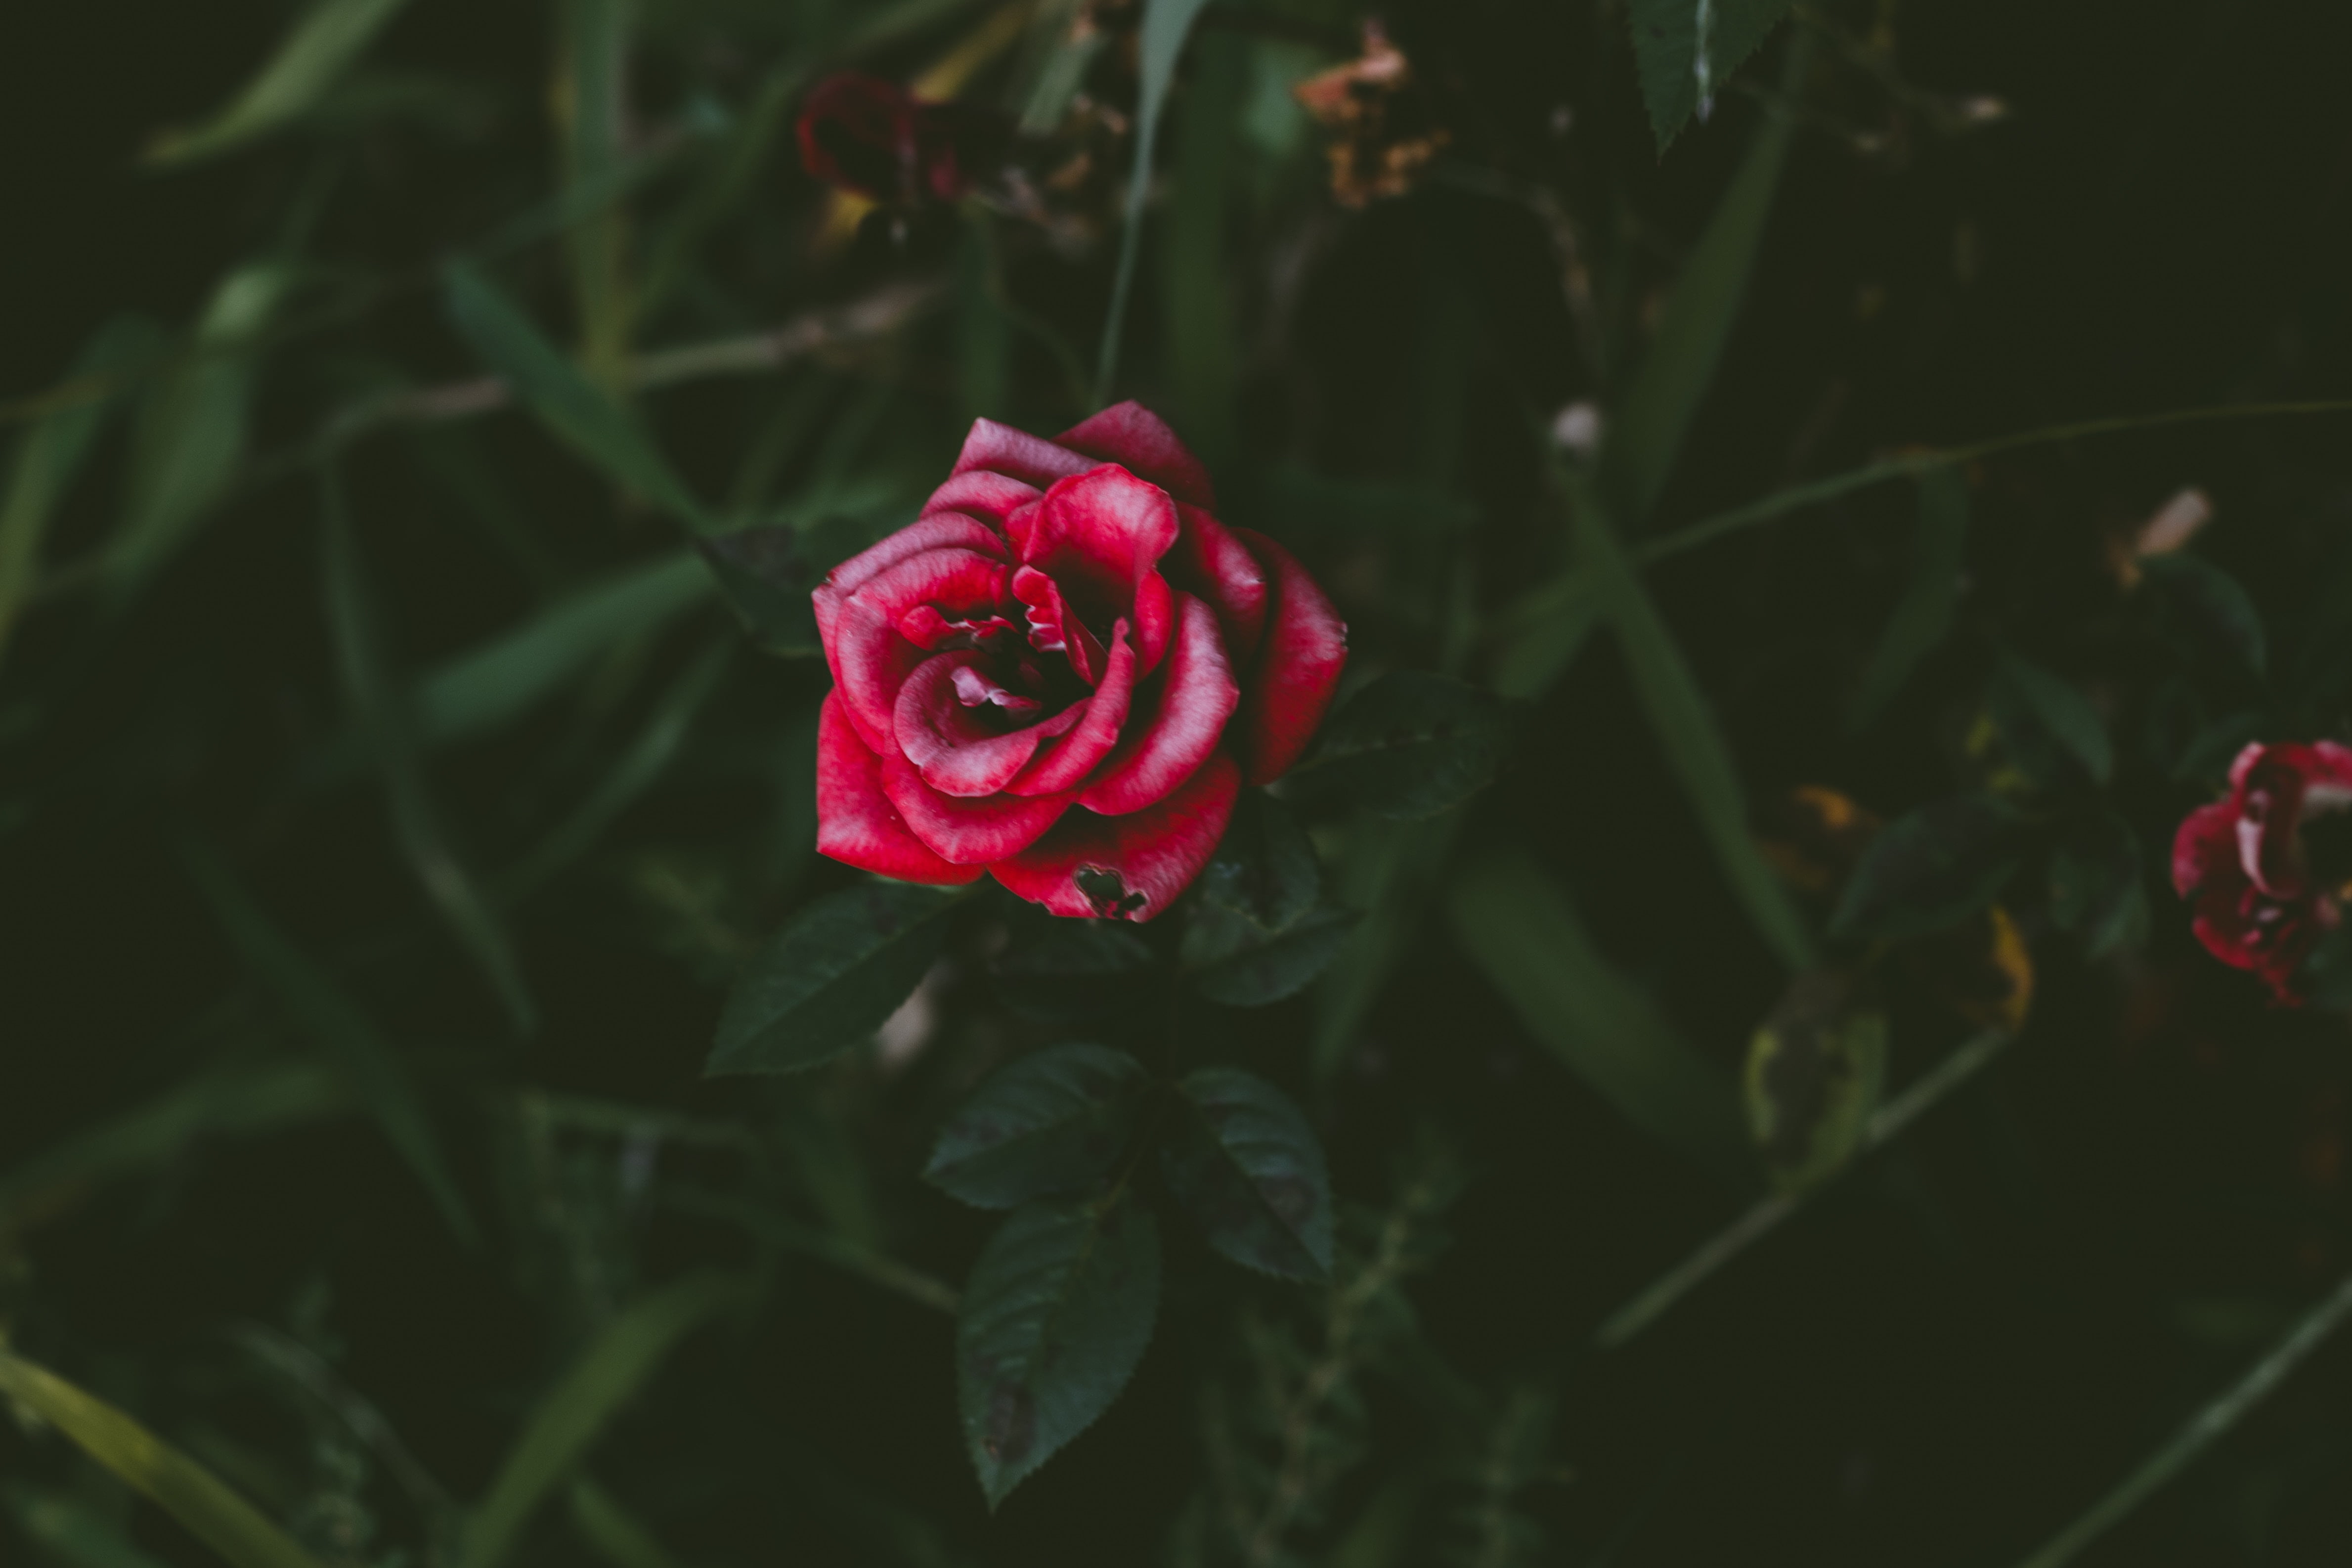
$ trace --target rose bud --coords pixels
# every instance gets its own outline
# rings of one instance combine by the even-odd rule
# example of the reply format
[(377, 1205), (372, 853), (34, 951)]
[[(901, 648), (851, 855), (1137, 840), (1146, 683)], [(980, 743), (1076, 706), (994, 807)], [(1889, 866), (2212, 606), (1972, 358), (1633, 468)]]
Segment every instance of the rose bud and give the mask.
[(2230, 771), (2231, 795), (2190, 813), (2178, 830), (2172, 857), (2176, 890), (2194, 905), (2194, 933), (2218, 959), (2262, 976), (2284, 1003), (2300, 1002), (2294, 973), (2323, 933), (2339, 924), (2347, 871), (2338, 828), (2352, 828), (2352, 817), (2339, 816), (2352, 803), (2352, 750), (2330, 741), (2308, 744), (2251, 744), (2239, 753)]
[(1241, 786), (1276, 780), (1302, 754), (1328, 707), (1346, 659), (1346, 629), (1323, 591), (1290, 554), (1268, 538), (1219, 522), (1207, 474), (1161, 420), (1133, 402), (1108, 408), (1049, 441), (984, 419), (975, 422), (951, 473), (914, 522), (835, 568), (814, 594), (815, 619), (835, 684), (820, 714), (817, 848), (847, 864), (904, 880), (956, 885), (989, 873), (1013, 892), (1059, 915), (1149, 920), (1166, 910), (1212, 858)]
[(960, 199), (1001, 157), (1006, 130), (1000, 116), (973, 106), (919, 100), (893, 82), (858, 72), (838, 72), (825, 78), (807, 94), (796, 126), (803, 166), (816, 179), (881, 203), (908, 208)]

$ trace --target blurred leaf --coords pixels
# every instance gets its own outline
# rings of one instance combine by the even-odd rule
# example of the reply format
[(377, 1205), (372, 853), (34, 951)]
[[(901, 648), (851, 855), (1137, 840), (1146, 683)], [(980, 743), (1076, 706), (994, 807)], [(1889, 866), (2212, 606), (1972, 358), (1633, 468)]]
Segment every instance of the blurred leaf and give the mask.
[(1988, 704), (2013, 755), (2043, 783), (2053, 783), (2048, 772), (2027, 763), (2034, 750), (2030, 734), (2038, 729), (2101, 784), (2109, 781), (2113, 768), (2112, 749), (2097, 710), (2081, 691), (2056, 675), (2011, 653), (2003, 652), (1996, 661), (1987, 692)]
[(928, 1309), (953, 1315), (960, 1304), (957, 1292), (936, 1279), (846, 1237), (795, 1218), (772, 1206), (667, 1182), (658, 1190), (664, 1205), (678, 1212), (733, 1223), (761, 1242), (819, 1259)]
[(19, 1479), (0, 1484), (0, 1491), (21, 1534), (51, 1562), (71, 1568), (165, 1568), (162, 1562), (133, 1543), (116, 1523), (80, 1500), (66, 1493), (37, 1488)]
[(484, 365), (508, 382), (517, 395), (560, 440), (620, 486), (655, 505), (696, 532), (711, 532), (713, 521), (651, 439), (628, 414), (552, 346), (530, 320), (481, 274), (463, 262), (450, 262), (444, 270), (446, 303), (453, 323)]
[(487, 1494), (468, 1521), (458, 1568), (494, 1568), (507, 1557), (541, 1502), (585, 1458), (608, 1424), (653, 1376), (676, 1345), (696, 1328), (747, 1301), (751, 1293), (742, 1280), (704, 1272), (681, 1279), (638, 1300), (614, 1319), (537, 1404)]
[(1045, 1199), (1014, 1210), (984, 1248), (965, 1286), (957, 1327), (957, 1383), (967, 1452), (992, 1511), (1023, 1480), (1100, 1415), (1126, 1385), (1150, 1341), (1157, 1310), (1160, 1268), (1157, 1232), (1150, 1213), (1123, 1191), (1102, 1203)]
[(1967, 479), (1957, 467), (1928, 469), (1918, 479), (1918, 506), (1909, 580), (1866, 665), (1846, 717), (1849, 734), (1864, 731), (1896, 695), (1919, 662), (1943, 640), (1950, 626), (1960, 593), (1970, 510)]
[(2168, 619), (2179, 622), (2195, 643), (2216, 653), (2248, 674), (2260, 678), (2267, 668), (2267, 642), (2263, 621), (2247, 592), (2227, 573), (2195, 555), (2178, 552), (2143, 558), (2138, 568), (2161, 591)]
[(1774, 1182), (1785, 1191), (1810, 1188), (1835, 1173), (1860, 1147), (1884, 1087), (1887, 1050), (1887, 1023), (1884, 1012), (1856, 1004), (1852, 975), (1833, 970), (1815, 970), (1796, 978), (1750, 1042), (1743, 1082), (1749, 1127)]
[(1745, 1172), (1747, 1161), (1738, 1094), (1728, 1076), (1686, 1045), (1647, 996), (1618, 974), (1593, 945), (1562, 889), (1520, 852), (1492, 851), (1463, 867), (1447, 890), (1445, 906), (1459, 950), (1475, 963), (1512, 1006), (1531, 1036), (1636, 1127), (1702, 1164), (1723, 1173)]
[[(1324, 910), (1302, 918), (1277, 933), (1266, 934), (1236, 916), (1223, 915), (1223, 930), (1209, 942), (1194, 939), (1215, 929), (1203, 920), (1187, 930), (1187, 962), (1192, 986), (1210, 1000), (1230, 1006), (1251, 1007), (1271, 1005), (1298, 993), (1326, 972), (1362, 918), (1349, 910)], [(1199, 912), (1213, 917), (1218, 912), (1210, 907)]]
[(149, 1498), (236, 1568), (320, 1568), (317, 1562), (279, 1528), (209, 1471), (123, 1412), (5, 1348), (0, 1348), (0, 1392), (19, 1409), (57, 1428), (127, 1486)]
[(569, 1493), (570, 1517), (576, 1534), (594, 1553), (614, 1568), (679, 1568), (678, 1562), (652, 1534), (593, 1480), (583, 1476), (574, 1480)]
[(816, 1065), (866, 1041), (905, 1000), (940, 954), (947, 935), (945, 918), (959, 896), (927, 887), (876, 880), (838, 891), (807, 906), (751, 963), (729, 997), (705, 1071), (707, 1075), (793, 1071)]
[(1320, 868), (1313, 843), (1282, 803), (1259, 789), (1243, 792), (1215, 853), (1199, 879), (1200, 900), (1232, 912), (1268, 934), (1286, 929), (1317, 906), (1321, 888)]
[(230, 103), (199, 127), (160, 133), (149, 145), (144, 157), (152, 164), (180, 165), (216, 154), (273, 132), (301, 116), (323, 97), (404, 5), (405, 0), (312, 0), (306, 11), (292, 24), (269, 59)]
[(1062, 126), (1093, 62), (1112, 36), (1110, 30), (1097, 24), (1082, 0), (1042, 0), (1030, 23), (1031, 35), (1015, 77), (1015, 91), (1010, 105), (1018, 114), (1018, 129), (1024, 136), (1047, 137)]
[(1792, 0), (1631, 0), (1628, 13), (1643, 97), (1661, 155), (1696, 111), (1704, 121), (1717, 94), (1791, 8)]
[(1182, 1104), (1176, 1128), (1161, 1150), (1161, 1171), (1169, 1188), (1220, 1254), (1252, 1269), (1290, 1279), (1323, 1280), (1331, 1273), (1334, 1213), (1324, 1152), (1306, 1118), (1286, 1096), (1262, 1079), (1232, 1068), (1207, 1068), (1188, 1074), (1179, 1085)]
[(835, 519), (808, 529), (762, 526), (702, 539), (696, 545), (752, 641), (765, 652), (789, 656), (814, 656), (821, 652), (810, 594), (835, 566), (869, 543), (864, 529), (852, 519)]
[(1531, 700), (1541, 696), (1565, 673), (1587, 642), (1600, 619), (1601, 605), (1590, 574), (1571, 570), (1517, 601), (1498, 617), (1497, 644), (1493, 671), (1493, 689), (1506, 699)]
[(2053, 923), (2081, 938), (2086, 957), (2096, 958), (2145, 938), (2150, 911), (2139, 842), (2127, 823), (2112, 810), (2104, 810), (2074, 819), (2061, 832), (2049, 866), (2049, 911)]
[(1362, 816), (1350, 831), (1338, 870), (1335, 902), (1362, 913), (1363, 919), (1333, 960), (1318, 988), (1310, 1056), (1318, 1082), (1329, 1082), (1342, 1064), (1343, 1057), (1390, 980), (1427, 910), (1430, 897), (1460, 827), (1461, 816), (1449, 814), (1412, 825)]
[(68, 374), (68, 384), (88, 384), (81, 398), (54, 409), (31, 425), (18, 442), (5, 500), (0, 500), (0, 652), (5, 652), (8, 637), (36, 583), (42, 543), (53, 517), (68, 492), (104, 418), (123, 392), (122, 383), (153, 361), (162, 351), (163, 334), (152, 322), (138, 317), (116, 317), (93, 334), (77, 356)]
[[(1769, 215), (1793, 131), (1791, 116), (1768, 110), (1744, 160), (1681, 272), (1601, 452), (1601, 485), (1613, 510), (1631, 527), (1647, 521), (1669, 477), (1688, 426), (1703, 402), (1740, 308)], [(1683, 0), (1665, 0), (1686, 18), (1691, 7)]]
[(1423, 671), (1390, 671), (1356, 691), (1327, 720), (1312, 752), (1286, 775), (1285, 791), (1307, 798), (1339, 794), (1377, 815), (1408, 821), (1435, 816), (1463, 803), (1490, 784), (1510, 743), (1509, 707), (1496, 697), (1446, 676)]
[(1188, 444), (1212, 473), (1224, 470), (1234, 453), (1241, 351), (1234, 327), (1226, 223), (1236, 151), (1236, 124), (1248, 61), (1246, 41), (1237, 35), (1213, 32), (1199, 41), (1178, 129), (1171, 208), (1160, 228), (1164, 328), (1161, 340), (1179, 426)]
[(1051, 1025), (1071, 1025), (1124, 1015), (1131, 1009), (1141, 974), (1159, 962), (1153, 949), (1122, 922), (1043, 918), (1019, 920), (1012, 948), (992, 963), (991, 971), (997, 994), (1015, 1012)]
[(1159, 126), (1179, 59), (1194, 21), (1207, 0), (1143, 0), (1137, 58), (1138, 91), (1133, 152), (1111, 300), (1100, 350), (1095, 401), (1098, 406), (1109, 404), (1117, 373), (1124, 320), (1140, 246), (1144, 215), (1148, 205)]
[[(2250, 710), (2230, 713), (2200, 726), (2179, 744), (2178, 753), (2169, 757), (2168, 774), (2179, 782), (2216, 788), (2222, 784), (2234, 760), (2246, 745), (2264, 739), (2273, 730), (2273, 720), (2262, 710)], [(2163, 697), (2176, 695), (2187, 704), (2191, 720), (2199, 710), (2193, 694), (2180, 682), (2160, 689), (2150, 703), (2152, 724)], [(2159, 744), (2153, 748), (2164, 756), (2170, 749)]]
[(182, 862), (203, 893), (239, 956), (297, 1025), (331, 1056), (392, 1143), (425, 1187), (457, 1237), (467, 1247), (478, 1247), (481, 1239), (425, 1110), (425, 1103), (404, 1063), (369, 1018), (268, 920), (215, 853), (192, 840), (181, 844)]
[(1108, 1173), (1139, 1123), (1150, 1079), (1133, 1057), (1101, 1046), (1079, 1043), (1051, 1047), (1023, 1058), (993, 1074), (949, 1117), (924, 1171), (925, 1179), (961, 1201), (984, 1208), (1011, 1208), (1045, 1194), (1080, 1189)]
[[(626, 98), (632, 0), (560, 0), (556, 6), (559, 82), (551, 98), (560, 132), (563, 188), (568, 195), (609, 185), (624, 166), (629, 108)], [(562, 236), (572, 266), (573, 298), (581, 331), (580, 358), (589, 381), (610, 395), (618, 393), (628, 348), (634, 310), (626, 276), (625, 214), (616, 203), (606, 200), (565, 229)]]
[(1578, 497), (1571, 503), (1584, 560), (1594, 579), (1604, 612), (1616, 629), (1637, 695), (1727, 878), (1767, 945), (1791, 973), (1801, 973), (1816, 963), (1815, 943), (1802, 916), (1749, 834), (1747, 803), (1728, 749), (1677, 644), (1597, 509)]
[(1831, 932), (1840, 940), (1906, 938), (1926, 934), (1954, 924), (1990, 903), (2023, 857), (2015, 814), (1996, 797), (1971, 794), (1934, 802), (1894, 821), (1871, 842), (1845, 889), (1831, 923)]
[(538, 1011), (503, 926), (453, 847), (426, 789), (404, 693), (394, 678), (379, 633), (340, 482), (331, 467), (321, 467), (321, 561), (327, 615), (341, 680), (357, 727), (382, 773), (396, 837), (429, 901), (496, 992), (518, 1034), (528, 1035), (537, 1028)]

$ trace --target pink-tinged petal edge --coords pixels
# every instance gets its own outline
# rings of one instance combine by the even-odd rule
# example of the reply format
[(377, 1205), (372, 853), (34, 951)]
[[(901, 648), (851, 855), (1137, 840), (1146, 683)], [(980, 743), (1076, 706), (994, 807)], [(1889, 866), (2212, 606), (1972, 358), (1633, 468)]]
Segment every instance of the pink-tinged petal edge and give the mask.
[(953, 682), (957, 671), (983, 657), (974, 651), (938, 654), (919, 666), (901, 686), (894, 711), (893, 733), (901, 750), (929, 784), (944, 795), (971, 799), (997, 793), (1026, 766), (1043, 738), (1038, 725), (1002, 731), (986, 721), (976, 710), (960, 700)]
[(1068, 734), (1051, 749), (1045, 749), (1005, 788), (1015, 795), (1059, 795), (1082, 784), (1117, 744), (1129, 711), (1136, 675), (1136, 664), (1127, 621), (1115, 623), (1102, 682), (1083, 702), (1087, 711)]
[(920, 516), (927, 519), (936, 515), (961, 515), (973, 518), (1002, 531), (1009, 515), (1040, 499), (1042, 489), (1020, 479), (985, 468), (972, 468), (952, 476), (926, 500)]
[(982, 521), (953, 512), (938, 516), (923, 518), (835, 566), (811, 595), (822, 643), (832, 660), (835, 629), (841, 605), (851, 594), (876, 576), (912, 556), (932, 549), (963, 549), (1009, 561), (1008, 542)]
[(1141, 811), (1162, 801), (1202, 766), (1214, 751), (1241, 697), (1223, 647), (1218, 616), (1204, 601), (1191, 595), (1179, 595), (1181, 625), (1163, 679), (1129, 715), (1125, 738), (1078, 798), (1080, 805), (1106, 816)]
[(1024, 797), (1003, 794), (968, 799), (943, 795), (925, 783), (912, 763), (895, 748), (879, 758), (882, 792), (915, 837), (942, 858), (959, 867), (982, 866), (1026, 849), (1049, 829), (1070, 805), (1068, 795)]
[(1248, 669), (1257, 651), (1269, 598), (1268, 574), (1250, 550), (1212, 514), (1200, 507), (1180, 503), (1181, 537), (1161, 567), (1178, 588), (1200, 595), (1216, 608), (1224, 629), (1226, 653), (1237, 669)]
[(1122, 465), (1131, 472), (1160, 487), (1175, 499), (1203, 508), (1214, 508), (1213, 490), (1206, 470), (1161, 418), (1131, 399), (1103, 410), (1056, 437), (1056, 444), (1087, 456)]
[(1020, 563), (1046, 572), (1066, 586), (1086, 584), (1106, 604), (1124, 608), (1181, 534), (1176, 506), (1164, 490), (1114, 464), (1104, 464), (1051, 485), (1019, 544)]
[(1094, 466), (1097, 460), (1028, 433), (984, 418), (975, 420), (950, 473), (952, 478), (978, 468), (992, 471), (1042, 489), (1061, 479), (1080, 473)]
[(992, 611), (1002, 600), (1005, 566), (990, 556), (964, 549), (941, 549), (908, 557), (866, 581), (842, 601), (833, 634), (826, 641), (836, 682), (849, 718), (871, 749), (880, 753), (889, 751), (895, 706), (900, 683), (926, 656), (899, 631), (902, 617), (919, 603), (961, 612)]
[(2242, 873), (2238, 868), (2234, 803), (2225, 800), (2194, 809), (2183, 819), (2176, 834), (2172, 860), (2172, 874), (2176, 893), (2186, 899), (2210, 881), (2217, 871), (2226, 868), (2234, 879), (2242, 879)]
[(881, 790), (879, 758), (866, 745), (845, 716), (837, 694), (827, 694), (819, 712), (816, 789), (818, 852), (837, 861), (897, 879), (939, 885), (959, 885), (975, 880), (983, 868), (956, 865), (945, 860), (915, 837)]
[[(1207, 864), (1227, 826), (1239, 788), (1239, 769), (1229, 755), (1220, 751), (1171, 797), (1144, 811), (1110, 817), (1075, 810), (1024, 852), (988, 867), (991, 875), (1014, 894), (1061, 916), (1150, 920), (1167, 909)], [(1118, 874), (1124, 898), (1096, 901), (1076, 881), (1080, 869)]]
[(1262, 786), (1285, 773), (1309, 744), (1336, 689), (1347, 658), (1346, 626), (1318, 584), (1286, 550), (1254, 530), (1235, 529), (1231, 531), (1252, 550), (1265, 568), (1275, 592), (1258, 658), (1244, 680), (1239, 730), (1247, 783)]

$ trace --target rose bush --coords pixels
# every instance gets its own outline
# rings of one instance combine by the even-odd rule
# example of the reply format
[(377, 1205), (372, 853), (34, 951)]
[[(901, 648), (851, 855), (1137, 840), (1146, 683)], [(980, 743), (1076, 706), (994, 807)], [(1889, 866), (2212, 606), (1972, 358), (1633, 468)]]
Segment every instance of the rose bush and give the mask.
[(2221, 961), (2261, 975), (2282, 1002), (2298, 1001), (2294, 973), (2321, 935), (2340, 922), (2342, 889), (2314, 860), (2309, 837), (2313, 825), (2352, 805), (2352, 750), (2330, 741), (2310, 744), (2250, 744), (2232, 762), (2230, 796), (2189, 813), (2179, 828), (2172, 853), (2176, 890), (2193, 906), (2193, 930), (2202, 943)]
[(859, 72), (836, 72), (819, 82), (806, 97), (795, 127), (803, 166), (814, 178), (883, 203), (913, 207), (928, 200), (955, 202), (969, 191), (1005, 133), (1001, 116), (973, 106), (919, 100), (896, 83)]
[(1323, 591), (1288, 552), (1262, 535), (1219, 522), (1207, 474), (1164, 423), (1136, 403), (1108, 408), (1050, 441), (986, 420), (976, 421), (950, 475), (911, 524), (837, 567), (814, 593), (817, 626), (836, 685), (819, 715), (818, 849), (844, 862), (900, 879), (954, 885), (988, 873), (1016, 894), (1061, 915), (1152, 919), (1181, 893), (1213, 853), (1241, 786), (1274, 781), (1301, 755), (1328, 706), (1346, 659), (1346, 629)]

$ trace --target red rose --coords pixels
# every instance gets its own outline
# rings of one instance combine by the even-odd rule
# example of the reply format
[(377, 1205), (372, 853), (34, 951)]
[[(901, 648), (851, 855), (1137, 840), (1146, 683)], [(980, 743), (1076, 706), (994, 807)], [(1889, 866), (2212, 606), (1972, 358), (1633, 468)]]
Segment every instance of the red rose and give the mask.
[(824, 79), (808, 93), (796, 126), (803, 166), (815, 178), (885, 203), (914, 207), (928, 199), (954, 202), (968, 191), (1004, 132), (1000, 117), (972, 106), (919, 100), (891, 81), (856, 72), (839, 72)]
[(2226, 963), (2259, 973), (2284, 1002), (2297, 1002), (2294, 974), (2321, 934), (2341, 920), (2340, 890), (2313, 871), (2303, 829), (2308, 821), (2352, 806), (2352, 750), (2329, 741), (2314, 744), (2248, 745), (2231, 764), (2230, 797), (2191, 812), (2179, 826), (2173, 850), (2173, 878), (2179, 894), (2194, 901), (2194, 931), (2206, 947)]
[(1322, 591), (1289, 552), (1265, 537), (1218, 522), (1207, 474), (1161, 420), (1132, 401), (1101, 412), (1050, 442), (987, 420), (976, 421), (950, 475), (913, 523), (836, 568), (814, 593), (816, 622), (837, 689), (824, 701), (819, 727), (818, 849), (829, 857), (897, 879), (941, 884), (971, 882), (985, 869), (1013, 892), (1058, 914), (1149, 920), (1167, 908), (1213, 854), (1242, 783), (1267, 784), (1294, 763), (1318, 725), (1346, 661), (1345, 627)]

